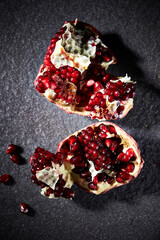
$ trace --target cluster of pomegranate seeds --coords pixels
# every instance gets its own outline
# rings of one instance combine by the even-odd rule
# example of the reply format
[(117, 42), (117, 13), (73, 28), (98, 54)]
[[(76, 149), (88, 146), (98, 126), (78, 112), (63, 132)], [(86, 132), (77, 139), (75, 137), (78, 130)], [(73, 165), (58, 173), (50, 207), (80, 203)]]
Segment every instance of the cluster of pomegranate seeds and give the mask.
[[(71, 170), (78, 174), (88, 182), (88, 187), (92, 190), (97, 190), (98, 186), (97, 187), (98, 182), (105, 182), (107, 181), (110, 185), (115, 180), (118, 182), (124, 182), (134, 177), (130, 175), (134, 170), (134, 165), (133, 161), (135, 161), (136, 157), (134, 152), (132, 148), (128, 148), (125, 153), (123, 150), (123, 143), (121, 143), (121, 139), (117, 133), (115, 128), (111, 125), (100, 124), (99, 126), (91, 126), (79, 132), (77, 136), (73, 135), (66, 140), (61, 147), (60, 151), (65, 155), (71, 155), (70, 163), (75, 167)], [(93, 164), (97, 175), (92, 178), (92, 172), (91, 167), (93, 170)]]
[(7, 174), (3, 174), (5, 175), (0, 176), (0, 183), (6, 183), (10, 180), (10, 176)]
[(35, 152), (30, 159), (32, 168), (31, 169), (32, 176), (31, 178), (33, 183), (37, 184), (38, 185), (42, 188), (46, 187), (47, 189), (45, 193), (45, 196), (50, 196), (50, 194), (54, 194), (55, 197), (61, 197), (59, 196), (66, 198), (73, 198), (74, 196), (74, 192), (70, 189), (65, 187), (66, 182), (64, 181), (62, 173), (60, 176), (59, 174), (59, 179), (56, 184), (55, 187), (55, 189), (53, 189), (46, 184), (36, 178), (36, 172), (48, 167), (52, 167), (52, 163), (62, 165), (64, 156), (61, 152), (56, 152), (58, 153), (54, 154), (42, 148), (38, 147), (35, 151)]
[(113, 82), (109, 81), (106, 85), (106, 89), (105, 92), (108, 96), (108, 101), (111, 102), (116, 101), (114, 100), (121, 101), (125, 101), (129, 99), (129, 98), (133, 98), (135, 93), (134, 91), (134, 87), (133, 83), (123, 83), (123, 82), (119, 80), (120, 81)]
[[(80, 72), (76, 69), (73, 67), (67, 66), (61, 67), (58, 69), (51, 65), (51, 67), (41, 75), (39, 76), (37, 80), (36, 88), (40, 93), (44, 93), (47, 89), (55, 90), (54, 91), (56, 95), (55, 98), (58, 99), (60, 99), (68, 103), (78, 103), (79, 101), (77, 96), (76, 95), (76, 87), (71, 86), (70, 82), (71, 83), (72, 83), (76, 86), (78, 86), (81, 78)], [(66, 80), (67, 78), (67, 82)]]
[[(106, 48), (104, 47), (100, 44), (99, 43), (96, 47), (96, 60), (101, 63), (104, 62), (102, 61), (108, 62), (112, 61), (112, 58), (113, 54), (109, 48)], [(115, 64), (117, 60), (115, 58), (114, 62), (115, 60)]]

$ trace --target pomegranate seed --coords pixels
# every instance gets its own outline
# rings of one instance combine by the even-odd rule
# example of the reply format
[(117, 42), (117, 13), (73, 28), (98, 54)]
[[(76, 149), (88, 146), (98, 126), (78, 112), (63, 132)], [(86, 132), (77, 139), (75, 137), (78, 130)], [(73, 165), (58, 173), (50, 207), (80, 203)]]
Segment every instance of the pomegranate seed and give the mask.
[(93, 180), (93, 183), (96, 184), (98, 183), (98, 177), (96, 175)]
[(49, 188), (48, 188), (45, 193), (45, 196), (51, 196), (49, 195), (54, 193), (53, 189)]
[(92, 182), (90, 183), (89, 183), (88, 187), (92, 190), (97, 190), (98, 189), (97, 184), (96, 184)]
[(91, 144), (91, 146), (94, 150), (98, 150), (99, 147), (97, 143), (95, 142), (91, 142), (90, 146)]
[(101, 83), (97, 81), (96, 83), (95, 81), (94, 87), (94, 91), (97, 92), (101, 89), (103, 88)]
[(134, 156), (135, 156), (135, 154), (132, 148), (130, 148), (126, 151), (126, 155), (130, 158)]
[(6, 152), (6, 154), (13, 154), (17, 149), (16, 145), (12, 144), (10, 144), (7, 149)]
[(128, 164), (126, 170), (127, 168), (128, 172), (133, 172), (135, 167), (133, 163), (129, 163), (131, 164)]
[(92, 111), (93, 110), (92, 107), (91, 107), (87, 105), (85, 108), (86, 111)]
[(114, 91), (114, 95), (117, 99), (120, 95), (118, 91)]
[(5, 183), (9, 181), (10, 177), (8, 174), (3, 174), (5, 175), (0, 176), (0, 183)]
[(122, 172), (119, 173), (119, 175), (120, 175), (122, 179), (127, 180), (131, 179), (132, 177), (132, 176), (122, 171)]
[(27, 204), (23, 203), (21, 203), (20, 208), (21, 213), (28, 214), (29, 212), (29, 206)]
[(113, 152), (117, 149), (118, 145), (117, 141), (113, 140), (110, 147), (111, 151)]
[(102, 108), (106, 108), (106, 100), (104, 99), (102, 100), (101, 101), (100, 105)]
[(62, 153), (61, 152), (57, 152), (55, 156), (54, 162), (57, 163), (59, 163), (61, 165), (64, 157)]
[(51, 64), (49, 59), (44, 59), (44, 63), (46, 66), (50, 66), (50, 64)]
[(75, 142), (71, 147), (71, 151), (75, 152), (76, 151), (79, 149), (79, 145), (78, 142)]
[(67, 68), (68, 72), (72, 73), (73, 72), (73, 68), (69, 66)]
[(97, 158), (98, 156), (98, 152), (94, 150), (93, 153), (94, 158)]
[(108, 183), (109, 184), (113, 183), (114, 179), (113, 177), (108, 177), (107, 181)]
[(122, 153), (121, 153), (117, 156), (118, 160), (122, 161), (122, 159), (124, 155), (123, 151)]
[(13, 162), (17, 164), (20, 164), (20, 156), (15, 154), (13, 155), (11, 155), (10, 158), (12, 161)]
[(71, 76), (74, 78), (79, 78), (80, 77), (80, 73), (76, 70), (73, 72), (72, 72)]
[(105, 139), (107, 136), (107, 134), (102, 132), (101, 133), (100, 131), (99, 136), (101, 139)]
[(110, 125), (108, 126), (110, 133), (117, 134), (116, 130), (114, 129), (116, 128)]
[(104, 83), (105, 82), (108, 82), (111, 78), (110, 79), (110, 74), (106, 74), (103, 78)]
[(123, 113), (124, 109), (124, 106), (120, 106), (117, 108), (117, 112), (119, 115)]
[(126, 155), (128, 154), (124, 154), (124, 155), (121, 160), (122, 161), (127, 162), (131, 159)]
[(108, 98), (109, 103), (110, 102), (113, 102), (114, 100), (114, 98), (111, 94)]
[(72, 83), (77, 84), (78, 80), (77, 79), (72, 77), (70, 80)]
[(70, 190), (72, 189), (66, 188), (65, 188), (63, 192), (62, 197), (67, 198), (71, 198), (71, 199), (75, 197), (75, 195), (74, 191)]
[(92, 127), (89, 127), (86, 129), (89, 134), (92, 135), (94, 134), (94, 129), (93, 131)]
[(122, 183), (124, 182), (124, 179), (120, 178), (122, 177), (117, 176), (116, 179), (117, 182)]
[(70, 147), (71, 146), (77, 141), (77, 137), (75, 136), (71, 136), (68, 140), (69, 142)]
[(110, 139), (106, 139), (105, 141), (105, 145), (109, 148), (111, 146), (112, 142), (112, 140)]

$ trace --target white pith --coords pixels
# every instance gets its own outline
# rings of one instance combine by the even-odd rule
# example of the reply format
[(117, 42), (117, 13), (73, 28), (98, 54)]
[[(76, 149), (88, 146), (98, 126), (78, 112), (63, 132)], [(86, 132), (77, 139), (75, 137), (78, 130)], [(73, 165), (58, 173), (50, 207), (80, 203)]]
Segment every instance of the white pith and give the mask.
[[(96, 44), (100, 44), (107, 49), (107, 48), (98, 37), (97, 35), (95, 39), (90, 39), (87, 43), (83, 44), (82, 39), (83, 35), (83, 31), (79, 30), (75, 30), (75, 28), (72, 24), (68, 23), (67, 23), (62, 27), (66, 27), (66, 31), (62, 34), (62, 38), (56, 42), (56, 45), (54, 50), (51, 56), (51, 61), (53, 65), (57, 68), (68, 65), (77, 69), (82, 73), (87, 69), (91, 62), (92, 61), (90, 60), (95, 58), (96, 48)], [(100, 65), (106, 69), (107, 69), (109, 65), (113, 63), (114, 59), (109, 62), (104, 62)], [(74, 33), (76, 32), (77, 34)]]
[[(49, 187), (55, 190), (55, 186), (59, 179), (59, 175), (63, 174), (62, 175), (62, 179), (66, 180), (64, 181), (66, 182), (64, 187), (69, 188), (73, 185), (73, 181), (70, 174), (68, 172), (65, 168), (63, 163), (61, 166), (58, 164), (54, 164), (52, 161), (52, 167), (47, 167), (39, 171), (36, 171), (36, 178), (46, 184), (47, 184), (47, 186), (43, 188), (42, 187), (41, 194), (45, 196), (45, 193), (46, 191)], [(54, 193), (53, 193), (49, 195), (49, 198), (55, 198), (55, 197)]]

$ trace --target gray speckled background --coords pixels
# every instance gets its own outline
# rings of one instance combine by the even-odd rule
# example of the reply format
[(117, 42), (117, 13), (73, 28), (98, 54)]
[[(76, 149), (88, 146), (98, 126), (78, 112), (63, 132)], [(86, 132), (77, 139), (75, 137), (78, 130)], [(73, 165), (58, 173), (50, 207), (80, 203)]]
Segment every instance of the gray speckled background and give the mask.
[[(16, 1), (0, 0), (0, 27), (1, 31), (0, 38), (1, 53), (0, 76), (0, 124), (1, 128), (0, 149), (0, 174), (9, 173), (14, 177), (14, 183), (10, 185), (0, 185), (0, 239), (30, 240), (34, 239), (75, 240), (89, 239), (98, 240), (153, 240), (160, 240), (160, 156), (159, 152), (160, 132), (160, 66), (159, 62), (160, 56), (160, 48), (159, 44), (160, 34), (160, 20), (159, 16), (160, 4), (159, 0), (135, 1), (122, 0), (118, 1), (89, 1), (60, 1), (47, 0), (31, 1)], [(134, 137), (138, 143), (145, 161), (145, 165), (137, 179), (125, 186), (113, 190), (103, 195), (95, 196), (75, 187), (77, 195), (74, 201), (61, 199), (55, 200), (50, 200), (40, 195), (40, 189), (30, 181), (30, 169), (29, 158), (37, 146), (42, 146), (49, 150), (56, 151), (56, 147), (59, 142), (73, 132), (94, 122), (88, 118), (75, 115), (70, 115), (59, 109), (37, 93), (34, 88), (33, 83), (51, 38), (63, 24), (65, 20), (72, 20), (76, 18), (93, 25), (103, 33), (104, 37), (119, 59), (119, 63), (109, 68), (109, 72), (121, 75), (128, 73), (137, 83), (134, 109), (123, 119), (114, 121), (121, 127)], [(26, 159), (26, 163), (20, 166), (13, 164), (5, 153), (7, 147), (10, 142), (17, 144), (24, 149), (22, 156)], [(22, 215), (19, 211), (20, 202), (26, 202), (36, 211), (33, 217)]]

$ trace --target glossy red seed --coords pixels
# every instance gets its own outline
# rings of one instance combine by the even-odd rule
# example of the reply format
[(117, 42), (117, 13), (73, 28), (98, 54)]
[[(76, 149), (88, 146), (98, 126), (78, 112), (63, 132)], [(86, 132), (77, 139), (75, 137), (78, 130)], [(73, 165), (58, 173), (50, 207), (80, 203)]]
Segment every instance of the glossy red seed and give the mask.
[(73, 68), (70, 66), (68, 66), (67, 69), (68, 72), (72, 73), (73, 72)]
[(17, 145), (11, 144), (10, 144), (7, 149), (6, 152), (6, 154), (13, 154), (15, 152), (17, 147), (15, 146)]
[(95, 151), (94, 149), (93, 154), (94, 158), (97, 158), (98, 156), (98, 151)]
[(49, 59), (45, 58), (47, 59), (44, 59), (44, 63), (46, 66), (50, 66), (50, 64), (51, 64)]
[(78, 81), (77, 78), (73, 78), (73, 76), (70, 80), (72, 83), (77, 84)]
[(118, 183), (123, 183), (124, 181), (125, 180), (120, 177), (118, 176), (117, 175), (116, 180)]
[(13, 162), (17, 164), (20, 164), (20, 156), (15, 154), (13, 155), (11, 155), (10, 158), (12, 161)]
[(94, 87), (94, 91), (97, 92), (104, 87), (102, 85), (101, 83), (97, 81), (96, 83), (95, 81)]
[(0, 183), (5, 183), (9, 181), (10, 177), (8, 174), (3, 174), (5, 175), (0, 176)]
[(126, 170), (127, 168), (128, 172), (133, 172), (135, 168), (135, 167), (133, 163), (129, 163), (131, 164), (128, 164)]
[(106, 139), (105, 141), (105, 145), (109, 148), (111, 146), (112, 142), (112, 140), (110, 139)]
[(120, 95), (118, 91), (117, 90), (113, 92), (115, 93), (113, 93), (116, 98), (118, 98)]
[(108, 100), (109, 102), (113, 102), (114, 100), (114, 96), (110, 95), (108, 98)]
[(126, 151), (126, 155), (130, 158), (134, 156), (135, 156), (134, 150), (131, 148), (130, 148)]
[(131, 159), (126, 155), (128, 154), (124, 154), (123, 159), (122, 157), (121, 161), (127, 162)]
[(77, 137), (75, 136), (71, 136), (68, 140), (70, 146), (76, 142), (77, 141)]
[(95, 184), (92, 182), (88, 184), (88, 187), (92, 190), (97, 190), (98, 189), (97, 184)]
[(94, 150), (98, 150), (99, 146), (98, 143), (94, 142), (91, 142), (90, 146), (91, 144), (91, 146)]
[(123, 171), (119, 173), (120, 177), (125, 180), (128, 180), (132, 178), (132, 176), (131, 176), (125, 172), (124, 173)]
[(113, 183), (114, 179), (113, 177), (108, 177), (107, 181), (108, 183), (109, 184)]
[(117, 112), (119, 115), (123, 113), (124, 109), (124, 106), (120, 106), (117, 108)]
[(71, 149), (71, 151), (75, 152), (76, 151), (79, 149), (79, 143), (78, 142), (74, 142), (76, 143), (72, 144)]
[(25, 214), (29, 213), (29, 206), (25, 203), (21, 203), (20, 208), (20, 212)]
[(71, 77), (75, 78), (79, 78), (80, 76), (80, 74), (76, 69), (73, 73), (72, 71)]

